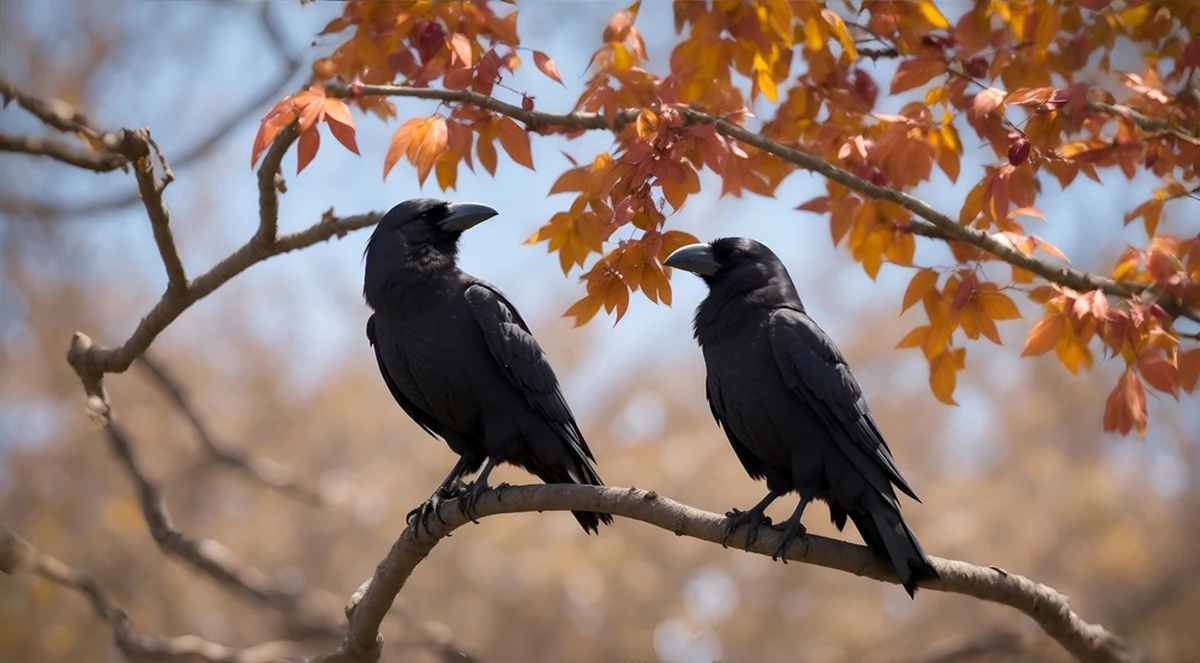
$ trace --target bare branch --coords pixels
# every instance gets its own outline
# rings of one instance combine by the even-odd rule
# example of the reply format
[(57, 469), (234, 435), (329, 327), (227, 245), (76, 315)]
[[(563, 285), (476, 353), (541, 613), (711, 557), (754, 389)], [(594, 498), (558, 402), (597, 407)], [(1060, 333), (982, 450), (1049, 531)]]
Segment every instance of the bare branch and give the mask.
[[(1138, 660), (1118, 637), (1098, 625), (1085, 622), (1070, 609), (1067, 598), (1054, 589), (995, 567), (981, 567), (963, 562), (930, 557), (941, 578), (920, 587), (964, 595), (1013, 607), (1034, 619), (1043, 630), (1080, 661), (1126, 663)], [(652, 491), (626, 488), (556, 484), (512, 487), (485, 493), (478, 503), (478, 517), (534, 511), (599, 511), (641, 521), (676, 534), (721, 544), (725, 518), (665, 498)], [(379, 659), (383, 643), (378, 629), (391, 604), (417, 565), (426, 558), (441, 539), (469, 521), (458, 509), (457, 500), (451, 500), (439, 509), (446, 526), (431, 518), (432, 536), (421, 534), (411, 526), (405, 529), (375, 571), (374, 577), (356, 593), (347, 609), (351, 629), (338, 649), (316, 658), (316, 663), (372, 663)], [(788, 553), (786, 558), (894, 584), (900, 582), (891, 567), (865, 547), (819, 536), (806, 535)], [(760, 534), (750, 551), (769, 556), (779, 542), (780, 533), (770, 530)]]
[(127, 614), (100, 586), (90, 575), (38, 550), (0, 523), (0, 570), (6, 574), (31, 573), (62, 586), (77, 590), (89, 601), (94, 611), (112, 627), (115, 642), (124, 655), (131, 661), (152, 663), (267, 663), (288, 656), (298, 655), (297, 643), (283, 641), (267, 642), (242, 650), (224, 646), (190, 635), (170, 638), (146, 635), (137, 631)]
[(192, 405), (183, 387), (158, 361), (143, 353), (137, 360), (189, 422), (193, 428), (202, 446), (209, 455), (220, 463), (237, 469), (255, 481), (308, 504), (320, 507), (324, 502), (319, 493), (307, 480), (290, 467), (271, 459), (255, 455), (245, 450), (227, 449), (217, 441), (205, 422)]
[(120, 168), (126, 164), (127, 160), (123, 155), (108, 151), (93, 151), (75, 148), (57, 140), (43, 137), (0, 133), (0, 151), (30, 154), (48, 157), (77, 167), (97, 172), (108, 172)]
[[(262, 87), (261, 91), (234, 110), (189, 149), (173, 161), (177, 169), (182, 169), (208, 154), (255, 110), (275, 100), (295, 76), (304, 68), (305, 62), (303, 58), (291, 53), (270, 10), (272, 3), (261, 3), (260, 19), (263, 30), (277, 55), (281, 58), (283, 67), (277, 76)], [(3, 201), (6, 209), (15, 212), (26, 211), (36, 216), (72, 220), (115, 211), (136, 203), (139, 199), (139, 192), (132, 193), (105, 200), (91, 201), (80, 204), (44, 203), (39, 201), (20, 199)], [(0, 87), (0, 97), (6, 88)]]
[[(165, 157), (151, 137), (148, 128), (129, 132), (129, 138), (125, 153), (133, 162), (140, 195), (148, 214), (157, 246), (168, 277), (168, 292), (177, 295), (183, 294), (188, 289), (188, 281), (170, 224), (170, 214), (163, 197), (166, 186), (174, 180), (174, 175)], [(161, 179), (156, 176), (154, 164), (151, 158), (153, 152), (162, 166), (163, 174)]]
[(181, 560), (239, 596), (275, 609), (287, 619), (292, 630), (303, 636), (327, 636), (338, 632), (342, 621), (337, 615), (336, 603), (332, 598), (309, 594), (298, 594), (283, 590), (265, 573), (240, 561), (234, 553), (221, 544), (211, 539), (193, 539), (174, 526), (159, 486), (150, 480), (143, 467), (128, 433), (115, 419), (111, 407), (92, 397), (90, 413), (103, 428), (111, 450), (134, 487), (150, 534), (163, 552)]
[[(757, 148), (872, 198), (893, 201), (926, 221), (912, 223), (912, 233), (924, 236), (963, 242), (993, 255), (1007, 263), (1023, 268), (1049, 281), (1080, 291), (1101, 290), (1107, 294), (1123, 298), (1134, 298), (1147, 287), (1125, 283), (1026, 255), (984, 231), (960, 225), (957, 221), (910, 194), (874, 184), (814, 155), (784, 145), (738, 125), (691, 109), (679, 108), (679, 112), (691, 123), (712, 124), (721, 135)], [(604, 115), (588, 112), (559, 114), (525, 110), (517, 106), (468, 90), (456, 91), (440, 89), (385, 85), (364, 85), (354, 93), (348, 85), (336, 82), (326, 84), (326, 92), (332, 96), (349, 98), (354, 94), (406, 97), (471, 104), (523, 121), (532, 132), (549, 126), (618, 131), (636, 118), (641, 109), (624, 109), (616, 113), (611, 128)], [(1200, 312), (1164, 298), (1158, 302), (1172, 315), (1200, 321)]]

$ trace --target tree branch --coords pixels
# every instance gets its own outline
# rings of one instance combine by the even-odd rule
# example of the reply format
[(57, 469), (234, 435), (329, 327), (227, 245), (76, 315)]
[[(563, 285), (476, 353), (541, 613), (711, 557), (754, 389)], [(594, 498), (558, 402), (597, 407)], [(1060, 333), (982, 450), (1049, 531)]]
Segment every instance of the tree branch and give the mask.
[[(1070, 609), (1067, 598), (1054, 589), (995, 567), (981, 567), (963, 562), (930, 557), (942, 579), (921, 586), (927, 589), (964, 595), (1013, 607), (1035, 620), (1042, 629), (1081, 662), (1129, 663), (1138, 659), (1119, 638), (1099, 625), (1087, 623)], [(486, 492), (477, 504), (479, 517), (532, 511), (599, 511), (637, 520), (680, 535), (720, 544), (726, 519), (641, 489), (556, 484), (512, 487)], [(373, 663), (379, 659), (383, 642), (378, 630), (387, 610), (415, 568), (442, 538), (470, 521), (458, 510), (457, 499), (442, 504), (439, 515), (448, 523), (442, 526), (435, 517), (430, 520), (432, 535), (423, 535), (411, 526), (405, 529), (377, 568), (373, 578), (356, 592), (347, 609), (351, 627), (339, 648), (317, 658), (314, 663)], [(891, 567), (864, 547), (820, 536), (807, 535), (791, 547), (786, 558), (895, 584), (900, 582)], [(779, 542), (780, 533), (770, 530), (761, 533), (749, 550), (769, 556)], [(746, 532), (743, 528), (736, 544), (741, 547)]]
[(190, 635), (171, 638), (146, 635), (137, 631), (127, 614), (99, 585), (88, 573), (67, 565), (55, 558), (39, 551), (4, 525), (0, 523), (0, 571), (10, 575), (21, 573), (32, 573), (56, 584), (76, 590), (88, 600), (96, 614), (111, 625), (116, 645), (129, 660), (137, 662), (159, 663), (266, 663), (297, 654), (297, 643), (283, 641), (267, 642), (242, 650), (224, 646)]
[[(252, 113), (257, 109), (276, 100), (287, 85), (304, 67), (305, 60), (290, 52), (280, 31), (270, 12), (271, 3), (262, 3), (260, 14), (260, 23), (269, 43), (273, 45), (275, 53), (281, 58), (283, 67), (278, 76), (262, 87), (261, 91), (234, 110), (189, 149), (173, 161), (177, 169), (185, 168), (193, 162), (207, 155), (228, 135)], [(13, 211), (27, 210), (38, 216), (68, 219), (75, 219), (118, 210), (139, 201), (139, 192), (132, 193), (105, 200), (91, 201), (80, 204), (45, 203), (26, 199), (6, 201), (5, 207)], [(4, 88), (0, 87), (0, 97), (4, 94)]]
[[(1125, 283), (1026, 255), (984, 231), (964, 226), (911, 194), (874, 184), (814, 155), (784, 145), (733, 123), (688, 108), (678, 108), (690, 124), (712, 124), (721, 135), (774, 155), (801, 168), (821, 175), (868, 197), (893, 201), (925, 221), (912, 224), (912, 233), (923, 236), (963, 242), (993, 255), (1007, 263), (1025, 269), (1047, 280), (1082, 292), (1098, 290), (1117, 297), (1132, 298), (1144, 291), (1147, 287)], [(641, 109), (626, 109), (616, 112), (611, 128), (604, 115), (588, 112), (559, 114), (525, 110), (497, 99), (468, 90), (456, 91), (441, 89), (385, 85), (363, 85), (357, 93), (365, 95), (395, 96), (472, 104), (524, 122), (531, 131), (548, 126), (617, 131), (636, 119)], [(1200, 321), (1200, 312), (1172, 300), (1162, 299), (1158, 302), (1172, 315)], [(356, 92), (341, 82), (326, 83), (327, 94), (348, 99)]]
[[(130, 131), (125, 153), (133, 162), (140, 195), (150, 220), (155, 240), (168, 277), (168, 292), (178, 295), (184, 293), (188, 287), (188, 281), (170, 224), (170, 214), (163, 197), (166, 186), (174, 180), (174, 175), (165, 156), (151, 137), (148, 129)], [(153, 152), (164, 171), (161, 179), (156, 176), (154, 164), (151, 158)]]
[(239, 470), (257, 482), (310, 505), (321, 506), (325, 504), (319, 493), (311, 484), (290, 467), (268, 458), (257, 456), (245, 450), (225, 449), (215, 438), (204, 421), (192, 405), (183, 387), (158, 361), (143, 353), (137, 360), (192, 426), (202, 446), (209, 456), (221, 463)]
[(312, 594), (297, 594), (283, 590), (265, 573), (244, 563), (222, 544), (210, 539), (193, 539), (176, 528), (169, 513), (160, 487), (148, 478), (128, 433), (115, 419), (111, 407), (93, 397), (89, 414), (102, 426), (112, 452), (135, 489), (150, 534), (163, 552), (181, 560), (239, 596), (275, 609), (287, 619), (290, 629), (304, 637), (336, 635), (339, 631), (341, 622), (333, 599)]
[(75, 148), (54, 139), (34, 136), (0, 133), (0, 151), (45, 156), (77, 167), (96, 172), (108, 172), (123, 167), (128, 160), (122, 155), (108, 151), (93, 151)]

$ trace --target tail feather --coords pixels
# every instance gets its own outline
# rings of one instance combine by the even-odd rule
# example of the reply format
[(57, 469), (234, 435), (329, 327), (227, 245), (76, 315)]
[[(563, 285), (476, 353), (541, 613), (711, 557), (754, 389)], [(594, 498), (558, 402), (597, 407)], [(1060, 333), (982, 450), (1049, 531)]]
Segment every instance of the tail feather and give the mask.
[[(575, 468), (551, 467), (540, 467), (535, 473), (542, 481), (548, 484), (571, 484), (603, 486), (604, 484), (590, 463), (582, 459)], [(573, 515), (586, 532), (598, 534), (599, 524), (611, 525), (613, 521), (611, 514), (587, 511), (572, 511)]]
[(849, 512), (849, 517), (855, 524), (868, 547), (891, 562), (908, 594), (913, 598), (919, 583), (939, 578), (918, 540), (895, 506), (880, 500), (870, 508)]

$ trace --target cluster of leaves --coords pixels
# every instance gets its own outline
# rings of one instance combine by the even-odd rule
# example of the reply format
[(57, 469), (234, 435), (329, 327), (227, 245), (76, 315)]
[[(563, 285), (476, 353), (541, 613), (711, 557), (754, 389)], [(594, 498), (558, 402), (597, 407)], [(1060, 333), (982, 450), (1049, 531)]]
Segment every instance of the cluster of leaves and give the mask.
[[(965, 368), (966, 340), (1002, 341), (996, 322), (1022, 317), (1010, 293), (1021, 293), (1047, 311), (1028, 336), (1025, 354), (1055, 351), (1070, 372), (1091, 367), (1093, 346), (1124, 358), (1128, 367), (1109, 402), (1105, 430), (1145, 432), (1144, 384), (1170, 395), (1194, 389), (1198, 351), (1182, 349), (1172, 322), (1180, 316), (1200, 319), (1200, 240), (1164, 234), (1166, 203), (1200, 191), (1200, 87), (1194, 81), (1200, 61), (1200, 5), (1162, 0), (979, 0), (951, 23), (931, 0), (766, 3), (678, 1), (674, 4), (675, 44), (665, 76), (650, 73), (636, 2), (610, 18), (574, 111), (601, 115), (616, 137), (615, 147), (561, 174), (549, 191), (575, 198), (528, 239), (557, 254), (565, 275), (578, 268), (587, 293), (566, 312), (582, 325), (603, 309), (621, 319), (635, 290), (655, 302), (671, 303), (670, 271), (661, 264), (671, 250), (696, 238), (666, 224), (699, 189), (704, 169), (721, 178), (723, 195), (772, 195), (798, 165), (723, 135), (713, 123), (688, 121), (694, 110), (745, 128), (751, 104), (771, 112), (755, 120), (760, 137), (823, 159), (874, 186), (907, 193), (939, 173), (957, 185), (966, 132), (990, 147), (995, 159), (969, 187), (956, 216), (959, 226), (1011, 250), (1007, 257), (928, 229), (920, 234), (944, 245), (955, 265), (939, 270), (913, 264), (917, 239), (912, 210), (863, 187), (827, 181), (827, 193), (797, 208), (829, 217), (831, 234), (874, 279), (885, 262), (915, 268), (901, 310), (921, 304), (926, 318), (898, 346), (921, 349), (929, 363), (931, 389), (941, 401), (953, 404), (957, 373)], [(391, 84), (493, 95), (499, 87), (520, 96), (523, 111), (533, 111), (533, 99), (504, 85), (504, 77), (522, 65), (515, 9), (501, 17), (486, 0), (450, 4), (415, 0), (382, 3), (350, 0), (322, 34), (347, 34), (331, 55), (313, 64), (318, 85), (280, 103), (265, 119), (255, 146), (256, 158), (283, 125), (300, 120), (302, 165), (317, 151), (316, 124), (325, 120), (336, 137), (354, 152), (353, 125), (340, 101), (323, 96), (319, 82), (337, 79), (352, 86), (351, 104), (386, 119), (396, 116), (385, 89), (364, 95), (364, 86)], [(1026, 230), (1026, 219), (1046, 220), (1036, 206), (1046, 181), (1067, 188), (1081, 175), (1098, 182), (1112, 170), (1130, 179), (1148, 171), (1163, 180), (1160, 189), (1125, 215), (1125, 224), (1140, 219), (1150, 245), (1129, 249), (1112, 272), (1107, 290), (1076, 292), (1063, 283), (1035, 286), (1035, 274), (1013, 263), (1009, 282), (988, 281), (984, 263), (1025, 255), (1046, 264), (1067, 259), (1057, 248)], [(529, 132), (578, 136), (582, 123), (539, 121), (524, 128), (509, 114), (460, 96), (430, 116), (407, 119), (397, 130), (384, 164), (384, 176), (404, 157), (414, 165), (422, 185), (432, 171), (441, 189), (454, 188), (460, 163), (474, 170), (475, 157), (494, 176), (500, 147), (517, 163), (533, 169)], [(1109, 72), (1113, 49), (1124, 41), (1143, 52), (1141, 72), (1117, 72), (1119, 95), (1087, 81)], [(896, 114), (875, 112), (883, 86), (908, 100)], [(533, 50), (534, 65), (561, 84), (554, 61)], [(876, 81), (879, 60), (896, 61), (890, 82)], [(630, 226), (635, 232), (614, 241), (616, 230)]]

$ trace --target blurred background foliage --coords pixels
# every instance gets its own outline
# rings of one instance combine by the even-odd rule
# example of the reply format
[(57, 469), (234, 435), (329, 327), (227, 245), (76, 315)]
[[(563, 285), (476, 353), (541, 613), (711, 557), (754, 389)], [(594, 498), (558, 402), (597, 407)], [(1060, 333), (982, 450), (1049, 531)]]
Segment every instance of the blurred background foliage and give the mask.
[[(942, 407), (927, 390), (924, 363), (891, 349), (909, 327), (892, 307), (908, 275), (885, 267), (876, 285), (830, 244), (826, 226), (788, 219), (788, 201), (718, 200), (706, 190), (680, 226), (702, 237), (739, 232), (772, 242), (789, 263), (810, 306), (848, 355), (903, 469), (925, 504), (905, 503), (905, 515), (931, 554), (1002, 567), (1058, 588), (1078, 611), (1167, 662), (1200, 657), (1200, 590), (1196, 414), (1190, 404), (1152, 405), (1154, 424), (1146, 441), (1102, 437), (1100, 409), (1115, 375), (1103, 369), (1072, 377), (1048, 358), (1015, 362), (1021, 332), (1003, 329), (1008, 348), (985, 350), (960, 381), (960, 408)], [(402, 415), (382, 384), (362, 331), (361, 233), (256, 267), (189, 311), (156, 342), (150, 353), (180, 379), (218, 440), (283, 462), (311, 476), (325, 504), (300, 504), (208, 459), (187, 422), (138, 365), (107, 382), (115, 406), (184, 532), (217, 540), (288, 588), (318, 588), (344, 598), (365, 579), (404, 525), (404, 515), (440, 481), (453, 457)], [(784, 566), (624, 520), (589, 540), (566, 513), (491, 517), (441, 543), (400, 595), (401, 611), (484, 660), (533, 661), (676, 660), (933, 661), (1065, 660), (1065, 654), (1028, 619), (1008, 608), (924, 590), (911, 602), (900, 588), (800, 564)], [(63, 358), (72, 332), (82, 329), (106, 345), (123, 339), (165, 286), (143, 211), (136, 205), (71, 210), (133, 192), (132, 177), (80, 173), (33, 158), (4, 156), (0, 169), (0, 519), (47, 553), (95, 574), (144, 631), (165, 635), (192, 633), (232, 646), (282, 637), (279, 615), (246, 603), (156, 550), (131, 489), (85, 415), (78, 381)], [(464, 174), (454, 198), (487, 200), (511, 216), (482, 226), (464, 240), (464, 266), (508, 291), (530, 321), (563, 381), (608, 484), (642, 486), (715, 513), (756, 502), (763, 489), (744, 475), (703, 401), (703, 367), (687, 326), (702, 289), (677, 278), (674, 309), (637, 302), (617, 330), (602, 321), (576, 331), (556, 315), (579, 294), (542, 250), (519, 243), (552, 212), (540, 198), (561, 168), (533, 174), (503, 163), (495, 179)], [(149, 126), (169, 156), (186, 152), (290, 66), (263, 29), (260, 3), (53, 0), (0, 4), (0, 62), (6, 77), (40, 96), (56, 96), (88, 110), (103, 127)], [(255, 228), (254, 181), (246, 157), (264, 103), (186, 168), (167, 194), (180, 244), (193, 273), (224, 255)], [(118, 661), (110, 633), (79, 595), (34, 578), (0, 576), (0, 661)], [(310, 224), (332, 203), (342, 214), (384, 208), (416, 193), (412, 176), (378, 182), (378, 162), (393, 128), (364, 121), (358, 137), (365, 157), (328, 153), (290, 183), (282, 208), (285, 228)], [(584, 68), (591, 45), (572, 54), (571, 40), (604, 23), (619, 4), (544, 2), (521, 13), (521, 30), (553, 53), (568, 82)], [(286, 54), (311, 62), (311, 37), (338, 10), (334, 3), (305, 7), (283, 2), (270, 5)], [(1122, 246), (1116, 220), (1095, 230), (1052, 237), (1065, 251), (1109, 265)], [(1102, 198), (1059, 202), (1081, 218), (1107, 204)], [(531, 81), (541, 109), (570, 95)], [(32, 120), (9, 109), (0, 118), (8, 131), (30, 130)], [(806, 523), (814, 533), (837, 536), (820, 509)], [(555, 163), (557, 144), (535, 146), (537, 163)], [(1141, 200), (1122, 182), (1106, 193), (1117, 200)], [(669, 8), (638, 22), (660, 21), (663, 40), (669, 35)], [(498, 480), (526, 484), (528, 475), (503, 467)], [(417, 660), (402, 647), (385, 652), (385, 660)], [(297, 90), (308, 72), (299, 70), (285, 90)]]

